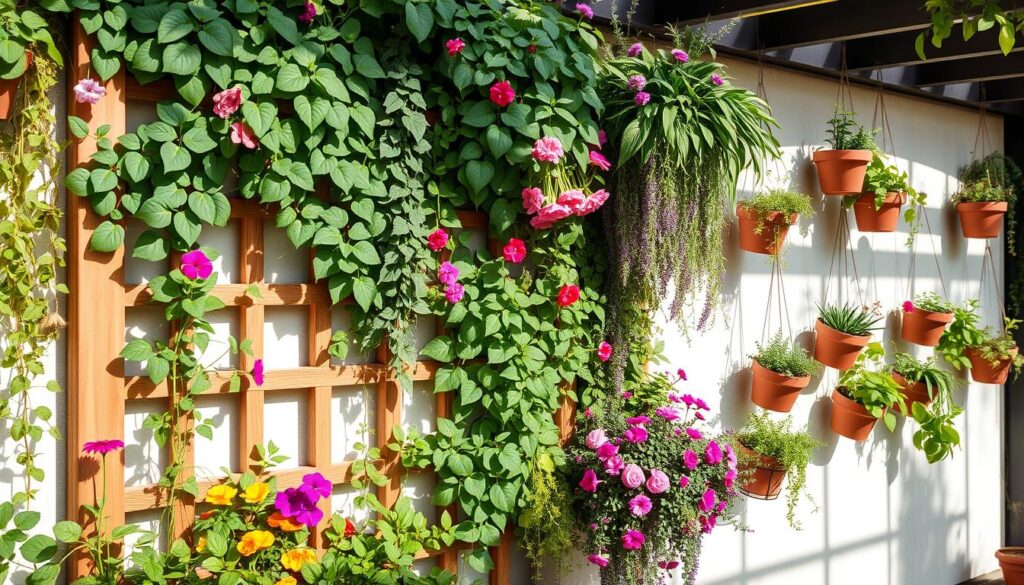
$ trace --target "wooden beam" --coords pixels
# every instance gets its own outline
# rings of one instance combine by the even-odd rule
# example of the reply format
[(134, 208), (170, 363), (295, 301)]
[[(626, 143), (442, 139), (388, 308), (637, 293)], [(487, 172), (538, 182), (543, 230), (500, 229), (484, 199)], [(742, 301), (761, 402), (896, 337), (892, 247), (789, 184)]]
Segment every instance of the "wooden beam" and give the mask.
[(758, 32), (760, 44), (768, 50), (775, 50), (924, 29), (930, 26), (930, 17), (917, 2), (885, 0), (839, 0), (835, 2), (789, 11), (758, 16)]
[(981, 92), (984, 103), (1001, 103), (1019, 101), (1024, 100), (1024, 77), (1019, 77), (1015, 78), (982, 82), (983, 88)]
[(695, 24), (707, 21), (720, 20), (759, 14), (769, 11), (784, 11), (807, 8), (813, 5), (830, 3), (838, 0), (714, 0), (710, 1), (700, 1), (663, 3), (656, 3), (658, 19), (668, 22), (676, 22), (690, 24)]
[[(921, 60), (915, 48), (915, 41), (921, 31), (914, 30), (875, 37), (853, 39), (846, 42), (847, 54), (847, 69), (852, 72), (929, 63), (936, 63), (982, 56), (1001, 55), (995, 30), (976, 34), (970, 41), (964, 41), (961, 35), (955, 34), (944, 41), (941, 48), (933, 47), (930, 43), (926, 43), (926, 52), (927, 60)], [(1022, 51), (1024, 47), (1016, 47), (1013, 51)]]
[(927, 63), (914, 67), (916, 85), (920, 87), (1006, 79), (1024, 76), (1024, 53), (1017, 52), (1004, 57), (1002, 54), (940, 63)]

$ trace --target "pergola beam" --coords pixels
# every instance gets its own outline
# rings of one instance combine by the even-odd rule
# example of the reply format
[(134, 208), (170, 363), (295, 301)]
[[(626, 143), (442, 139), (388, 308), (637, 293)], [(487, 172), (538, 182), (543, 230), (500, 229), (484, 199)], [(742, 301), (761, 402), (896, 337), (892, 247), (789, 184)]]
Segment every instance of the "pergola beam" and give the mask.
[(930, 26), (930, 17), (915, 1), (871, 0), (839, 0), (832, 3), (810, 6), (789, 11), (758, 16), (760, 44), (768, 50), (775, 50), (919, 30)]
[[(941, 48), (937, 48), (926, 42), (925, 49), (927, 60), (921, 60), (915, 49), (915, 41), (920, 31), (914, 30), (887, 35), (883, 37), (869, 37), (847, 41), (847, 68), (851, 71), (855, 71), (943, 62), (954, 60), (1002, 54), (998, 46), (995, 32), (978, 33), (969, 41), (964, 41), (962, 35), (954, 35), (945, 40)], [(1015, 51), (1024, 50), (1024, 47), (1017, 47)]]
[[(712, 0), (714, 1), (668, 2), (658, 3), (657, 16), (660, 20), (667, 22), (678, 22), (688, 24), (698, 23), (710, 20), (719, 20), (746, 16), (767, 11), (785, 11), (810, 4), (808, 0)], [(825, 0), (824, 4), (834, 2), (838, 0)]]
[(998, 80), (1024, 76), (1024, 53), (1019, 52), (1005, 56), (1001, 54), (935, 63), (926, 63), (914, 67), (915, 73), (915, 84), (920, 87), (958, 83)]

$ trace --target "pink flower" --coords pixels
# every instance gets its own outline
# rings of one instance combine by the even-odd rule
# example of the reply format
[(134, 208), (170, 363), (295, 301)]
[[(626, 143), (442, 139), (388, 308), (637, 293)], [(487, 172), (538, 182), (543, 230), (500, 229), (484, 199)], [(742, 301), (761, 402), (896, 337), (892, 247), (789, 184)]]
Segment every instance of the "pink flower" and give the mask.
[(605, 557), (599, 554), (592, 554), (587, 557), (589, 562), (602, 568), (607, 567), (610, 561)]
[(242, 91), (241, 87), (237, 86), (222, 91), (214, 95), (212, 99), (215, 104), (213, 110), (216, 115), (225, 120), (238, 110), (242, 101)]
[(601, 153), (592, 149), (589, 153), (590, 166), (594, 166), (604, 171), (608, 171), (611, 167), (611, 162)]
[(448, 261), (445, 261), (440, 264), (438, 271), (438, 281), (443, 284), (448, 285), (455, 284), (458, 280), (460, 274), (458, 268), (456, 267)]
[(314, 472), (302, 476), (302, 486), (307, 488), (313, 493), (318, 495), (322, 498), (330, 496), (334, 485), (329, 481), (319, 472)]
[(723, 453), (718, 443), (714, 441), (710, 441), (705, 450), (705, 460), (710, 464), (714, 465), (720, 463), (723, 458)]
[(710, 512), (715, 508), (716, 500), (716, 494), (714, 490), (709, 488), (704, 492), (698, 505), (698, 508), (703, 512)]
[(592, 19), (594, 15), (593, 9), (589, 5), (582, 3), (577, 3), (575, 7), (576, 11), (584, 18), (588, 19)]
[(201, 250), (197, 249), (186, 253), (181, 257), (181, 264), (180, 268), (182, 275), (191, 280), (205, 279), (211, 276), (213, 270), (213, 266), (210, 260)]
[(557, 296), (557, 302), (560, 307), (569, 307), (579, 300), (580, 296), (580, 290), (578, 286), (574, 284), (568, 284), (562, 286)]
[(720, 86), (724, 84), (724, 80), (720, 75), (716, 74), (711, 74), (710, 79), (711, 83), (716, 86)]
[(642, 532), (635, 530), (628, 530), (623, 536), (621, 540), (623, 548), (627, 550), (637, 550), (641, 548), (645, 542), (645, 536)]
[(585, 444), (589, 449), (596, 450), (608, 442), (605, 430), (603, 429), (596, 429), (589, 432), (585, 440)]
[(720, 513), (724, 512), (727, 507), (727, 502), (723, 500), (720, 500), (717, 505), (716, 508), (716, 513)]
[(641, 91), (646, 87), (647, 82), (646, 78), (642, 75), (631, 75), (627, 80), (627, 88), (632, 91), (637, 92)]
[(701, 412), (694, 412), (694, 417), (699, 420), (704, 421), (705, 417), (703, 413)]
[(599, 459), (603, 461), (617, 455), (619, 449), (618, 446), (610, 442), (605, 442), (597, 448), (596, 453)]
[(578, 215), (579, 208), (586, 202), (586, 195), (580, 190), (575, 189), (563, 192), (557, 197), (557, 204), (565, 206), (573, 213)]
[(677, 368), (677, 375), (681, 381), (687, 381), (687, 376), (686, 372), (683, 368), (679, 368), (678, 370)]
[(313, 20), (317, 14), (317, 7), (313, 2), (307, 1), (304, 8), (304, 12), (297, 17), (298, 21), (304, 24), (311, 24)]
[(628, 400), (632, 398), (633, 394), (629, 391), (622, 391), (621, 396), (624, 400)]
[(86, 454), (98, 455), (105, 456), (107, 453), (118, 450), (123, 449), (124, 445), (123, 441), (116, 439), (104, 440), (90, 441), (83, 444), (82, 452)]
[(443, 228), (439, 228), (427, 236), (427, 245), (430, 250), (436, 252), (446, 247), (449, 240), (449, 235)]
[(622, 473), (625, 465), (623, 460), (619, 455), (615, 455), (604, 461), (605, 470), (609, 475), (616, 476)]
[(603, 128), (598, 131), (598, 148), (600, 149), (608, 142), (607, 133)]
[(447, 301), (452, 304), (458, 303), (464, 297), (464, 286), (457, 282), (447, 286), (445, 289), (445, 296)]
[(565, 154), (562, 146), (558, 138), (545, 136), (535, 141), (531, 154), (534, 159), (541, 162), (548, 162), (557, 164)]
[(703, 399), (699, 398), (694, 398), (694, 404), (698, 409), (703, 410), (711, 410), (707, 404)]
[(644, 47), (642, 43), (636, 43), (631, 45), (627, 51), (627, 55), (630, 57), (636, 57), (643, 53)]
[(249, 149), (256, 149), (259, 145), (259, 141), (252, 129), (244, 122), (236, 122), (231, 125), (230, 138), (233, 144), (240, 144)]
[(596, 211), (606, 202), (609, 197), (609, 193), (604, 189), (601, 189), (591, 194), (575, 211), (577, 216), (584, 216)]
[(659, 568), (667, 570), (671, 570), (676, 568), (681, 564), (677, 559), (673, 561), (660, 561), (658, 564)]
[(521, 263), (525, 259), (527, 251), (524, 243), (522, 240), (515, 238), (510, 238), (508, 242), (503, 248), (503, 257), (506, 262), (517, 264)]
[(698, 441), (703, 439), (703, 436), (700, 430), (691, 427), (686, 429), (686, 432), (691, 439)]
[(545, 197), (541, 189), (534, 187), (529, 187), (522, 190), (523, 207), (526, 212), (531, 215), (537, 213), (546, 203)]
[(699, 464), (700, 459), (694, 451), (687, 449), (684, 453), (683, 460), (686, 467), (691, 470), (694, 470)]
[(670, 481), (667, 475), (659, 469), (652, 469), (650, 472), (650, 476), (646, 483), (646, 487), (649, 492), (653, 494), (658, 494), (666, 492), (670, 489)]
[(652, 503), (649, 497), (643, 494), (638, 494), (628, 501), (628, 508), (633, 516), (645, 516), (652, 510)]
[(675, 49), (671, 51), (672, 56), (680, 63), (685, 63), (689, 61), (689, 57), (687, 53), (680, 49)]
[(680, 478), (678, 483), (681, 488), (685, 488), (689, 485), (690, 481), (689, 477), (684, 475), (683, 474)]
[(626, 423), (632, 425), (642, 425), (650, 422), (650, 417), (641, 415), (642, 416), (631, 417), (626, 419)]
[(264, 384), (264, 364), (262, 359), (256, 359), (253, 364), (252, 373), (251, 371), (252, 378), (255, 384), (259, 387)]
[(906, 313), (910, 313), (914, 311), (914, 305), (912, 301), (908, 300), (902, 303), (902, 310)]
[(635, 94), (634, 99), (635, 104), (639, 106), (645, 106), (650, 102), (651, 96), (648, 92), (640, 91)]
[(599, 358), (602, 362), (607, 362), (613, 354), (613, 349), (612, 345), (605, 341), (602, 341), (598, 348), (597, 354)]
[(445, 44), (446, 49), (449, 57), (453, 57), (459, 54), (464, 50), (466, 43), (460, 38), (455, 38), (448, 40)]
[(73, 89), (77, 103), (81, 103), (96, 104), (106, 95), (106, 90), (100, 82), (89, 78), (85, 78), (78, 81)]
[(624, 438), (633, 443), (642, 443), (647, 441), (648, 437), (648, 431), (642, 427), (632, 427), (624, 432)]
[(622, 472), (621, 479), (624, 486), (630, 489), (634, 489), (644, 484), (646, 477), (642, 469), (635, 464), (629, 463), (631, 464), (626, 464)]
[(584, 409), (584, 414), (586, 418), (592, 418), (593, 416), (592, 411), (590, 407), (588, 407)]
[(584, 473), (582, 478), (578, 484), (584, 491), (591, 493), (595, 493), (599, 484), (604, 480), (598, 480), (596, 473), (591, 469), (587, 469)]
[(667, 406), (665, 407), (660, 407), (655, 410), (655, 414), (661, 417), (667, 421), (671, 422), (679, 419), (680, 415), (676, 409), (672, 407)]
[(499, 81), (491, 86), (489, 93), (490, 101), (500, 107), (506, 107), (513, 102), (516, 96), (515, 90), (508, 81)]
[(542, 207), (532, 219), (531, 217), (530, 225), (536, 229), (549, 229), (556, 222), (572, 215), (574, 211), (562, 204), (554, 203)]
[(704, 533), (708, 533), (712, 532), (716, 525), (717, 517), (718, 516), (712, 515), (702, 519), (702, 530)]
[(732, 488), (735, 480), (738, 474), (737, 469), (729, 469), (726, 473), (723, 478), (724, 483), (727, 488)]

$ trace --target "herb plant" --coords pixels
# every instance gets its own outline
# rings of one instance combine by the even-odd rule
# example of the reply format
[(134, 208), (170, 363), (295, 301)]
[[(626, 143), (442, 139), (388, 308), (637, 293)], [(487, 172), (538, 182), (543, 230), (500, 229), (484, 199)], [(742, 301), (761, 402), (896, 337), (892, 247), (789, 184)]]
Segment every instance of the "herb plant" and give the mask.
[(984, 333), (979, 326), (980, 318), (977, 312), (978, 306), (978, 300), (968, 300), (962, 305), (954, 308), (953, 312), (954, 316), (953, 320), (940, 338), (936, 351), (940, 355), (957, 370), (970, 367), (970, 361), (965, 354), (966, 349), (981, 344), (985, 339)]
[(797, 191), (779, 188), (759, 192), (749, 199), (743, 201), (739, 204), (748, 209), (761, 219), (755, 229), (755, 233), (761, 233), (768, 224), (763, 220), (776, 211), (787, 217), (792, 214), (807, 216), (813, 215), (814, 211), (808, 196)]
[(913, 308), (938, 313), (954, 313), (957, 306), (934, 292), (930, 291), (916, 295), (912, 302)]
[(881, 318), (874, 315), (870, 308), (860, 307), (848, 303), (844, 305), (818, 305), (819, 319), (826, 325), (837, 331), (856, 336), (868, 336)]
[(981, 357), (993, 366), (998, 366), (1001, 362), (1010, 361), (1015, 375), (1019, 374), (1024, 364), (1024, 358), (1019, 351), (1013, 333), (1020, 324), (1018, 320), (1007, 318), (1002, 332), (994, 332), (990, 327), (981, 331), (982, 337), (981, 341), (972, 347), (977, 350)]
[(929, 463), (940, 461), (951, 455), (953, 451), (960, 443), (960, 436), (953, 423), (954, 419), (962, 413), (963, 409), (955, 403), (953, 395), (957, 382), (952, 373), (937, 366), (933, 356), (922, 362), (908, 353), (896, 353), (891, 370), (899, 374), (911, 384), (923, 383), (932, 401), (928, 407), (916, 401), (911, 407), (911, 414), (919, 426), (913, 437), (915, 447), (926, 454)]
[(794, 342), (785, 340), (780, 331), (763, 346), (760, 343), (756, 344), (757, 352), (753, 357), (762, 367), (787, 377), (803, 377), (815, 374), (821, 371), (822, 366), (811, 357), (806, 350)]
[(901, 387), (883, 367), (882, 362), (885, 356), (885, 350), (879, 342), (868, 343), (866, 350), (859, 355), (853, 367), (841, 373), (837, 386), (840, 393), (863, 406), (874, 417), (882, 420), (887, 428), (891, 431), (895, 430), (896, 418), (892, 411), (894, 407), (905, 408), (905, 399)]
[[(874, 194), (874, 206), (876, 210), (880, 209), (889, 193), (906, 194), (909, 205), (903, 214), (904, 221), (909, 227), (909, 235), (906, 246), (911, 246), (920, 227), (921, 219), (918, 215), (918, 208), (925, 204), (927, 198), (926, 194), (918, 192), (910, 186), (908, 173), (900, 171), (895, 165), (888, 164), (883, 153), (876, 149), (870, 162), (867, 167), (863, 189), (864, 194)], [(844, 203), (849, 207), (858, 199), (859, 195), (853, 195), (845, 198)]]
[(828, 122), (827, 141), (831, 148), (835, 150), (875, 150), (875, 132), (867, 129), (857, 123), (854, 112), (842, 112), (838, 110)]

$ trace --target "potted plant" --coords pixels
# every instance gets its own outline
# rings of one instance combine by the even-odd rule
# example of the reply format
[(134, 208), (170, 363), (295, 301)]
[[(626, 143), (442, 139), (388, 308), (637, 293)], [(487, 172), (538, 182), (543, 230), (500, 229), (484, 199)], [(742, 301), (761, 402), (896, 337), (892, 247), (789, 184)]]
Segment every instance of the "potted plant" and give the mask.
[(832, 396), (833, 405), (830, 423), (833, 432), (856, 441), (866, 440), (878, 419), (882, 419), (887, 428), (891, 431), (895, 429), (896, 420), (891, 408), (906, 409), (901, 385), (888, 373), (882, 370), (881, 362), (886, 353), (879, 342), (868, 344), (866, 351), (858, 356), (854, 365), (842, 373)]
[[(923, 202), (924, 197), (920, 195), (909, 185), (907, 172), (899, 172), (897, 167), (887, 164), (882, 154), (876, 151), (867, 167), (862, 193), (847, 197), (844, 202), (853, 207), (858, 229), (863, 232), (895, 232), (900, 215), (900, 208), (909, 198), (915, 206)], [(916, 224), (916, 212), (912, 206), (906, 217), (908, 223)]]
[(872, 153), (874, 146), (874, 133), (857, 124), (853, 112), (838, 112), (829, 120), (828, 141), (831, 148), (815, 151), (812, 158), (818, 172), (820, 190), (827, 195), (849, 195), (861, 192), (863, 185), (867, 166), (872, 159)]
[(819, 316), (816, 322), (815, 358), (818, 362), (839, 370), (845, 370), (852, 367), (858, 355), (870, 340), (871, 331), (880, 319), (868, 308), (846, 304), (841, 306), (837, 305), (818, 306)]
[(953, 393), (957, 383), (951, 372), (938, 367), (933, 356), (923, 361), (905, 353), (898, 353), (890, 368), (892, 377), (902, 386), (907, 402), (902, 412), (913, 416), (919, 427), (913, 438), (914, 446), (925, 454), (930, 464), (945, 459), (960, 442), (960, 437), (952, 421), (964, 411), (954, 402)]
[(751, 497), (771, 500), (777, 498), (781, 492), (782, 482), (788, 475), (789, 480), (786, 491), (787, 520), (793, 529), (801, 529), (795, 518), (795, 508), (803, 492), (813, 505), (813, 500), (806, 490), (806, 471), (814, 450), (822, 445), (806, 431), (791, 431), (792, 417), (773, 421), (765, 411), (751, 416), (737, 435), (738, 449), (741, 453), (740, 469), (745, 471), (738, 490)]
[(986, 328), (981, 331), (982, 338), (980, 342), (966, 348), (965, 353), (971, 365), (971, 376), (976, 382), (996, 384), (1002, 384), (1006, 382), (1012, 367), (1015, 376), (1019, 374), (1024, 362), (1024, 357), (1019, 354), (1018, 348), (1013, 336), (1013, 331), (1019, 326), (1019, 321), (1014, 319), (1006, 319), (1003, 333), (996, 333), (990, 328)]
[(995, 555), (999, 562), (1003, 578), (1005, 585), (1024, 585), (1024, 547), (1005, 547), (999, 549)]
[(774, 257), (778, 255), (790, 226), (796, 222), (798, 215), (810, 215), (814, 213), (808, 196), (793, 190), (777, 188), (757, 193), (754, 197), (737, 204), (736, 211), (739, 222), (740, 248), (751, 252), (770, 255)]
[(932, 292), (917, 295), (912, 301), (904, 302), (901, 335), (904, 340), (920, 345), (932, 347), (938, 345), (940, 339), (946, 328), (953, 319), (955, 306), (938, 295)]
[(46, 55), (58, 65), (63, 65), (60, 54), (49, 31), (51, 24), (37, 12), (19, 3), (0, 3), (0, 68), (0, 120), (6, 120), (11, 116), (18, 87), (26, 72), (33, 62), (33, 49), (40, 50), (45, 49)]
[(792, 342), (784, 340), (780, 331), (765, 345), (757, 344), (757, 352), (752, 358), (752, 375), (753, 379), (751, 396), (752, 402), (763, 408), (779, 412), (790, 412), (801, 391), (809, 384), (810, 376), (820, 371), (821, 366), (811, 358), (803, 348)]
[(1014, 196), (1012, 188), (999, 185), (985, 177), (964, 184), (952, 199), (960, 219), (962, 233), (965, 238), (994, 238), (999, 236), (1004, 217)]
[(933, 356), (923, 361), (908, 353), (898, 352), (890, 366), (891, 375), (902, 387), (907, 403), (903, 413), (908, 415), (914, 404), (920, 404), (926, 407), (930, 405), (937, 397), (941, 400), (952, 400), (952, 392), (956, 385), (955, 379), (950, 371), (939, 368)]

